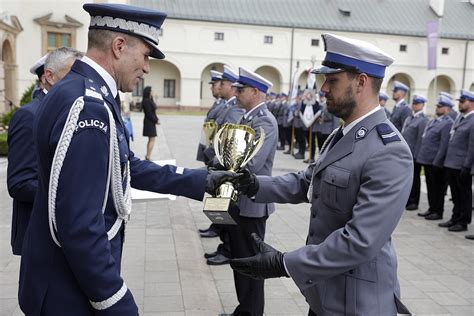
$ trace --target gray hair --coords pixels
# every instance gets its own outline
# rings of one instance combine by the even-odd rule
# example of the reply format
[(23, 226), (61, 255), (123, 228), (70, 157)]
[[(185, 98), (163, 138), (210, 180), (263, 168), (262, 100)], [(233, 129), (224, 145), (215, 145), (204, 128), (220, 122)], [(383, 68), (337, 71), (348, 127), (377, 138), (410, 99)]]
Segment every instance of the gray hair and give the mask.
[(45, 62), (45, 68), (50, 70), (56, 74), (62, 71), (67, 63), (70, 59), (81, 59), (85, 54), (73, 48), (67, 47), (62, 47), (54, 50), (49, 53)]

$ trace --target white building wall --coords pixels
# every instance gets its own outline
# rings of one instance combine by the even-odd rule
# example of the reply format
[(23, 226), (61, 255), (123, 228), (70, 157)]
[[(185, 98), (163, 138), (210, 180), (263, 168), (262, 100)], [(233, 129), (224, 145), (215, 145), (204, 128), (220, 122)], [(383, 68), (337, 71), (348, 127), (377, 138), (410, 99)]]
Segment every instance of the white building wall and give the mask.
[[(298, 76), (311, 65), (312, 58), (318, 66), (325, 56), (324, 45), (320, 36), (324, 30), (295, 29), (293, 33), (293, 60), (291, 47), (292, 37), (292, 28), (287, 28), (169, 19), (163, 24), (163, 35), (160, 39), (160, 45), (166, 56), (166, 60), (176, 67), (179, 74), (178, 94), (174, 100), (162, 100), (163, 104), (179, 104), (185, 106), (210, 106), (208, 88), (207, 80), (203, 76), (203, 70), (212, 63), (227, 64), (236, 69), (240, 66), (255, 70), (263, 66), (271, 66), (277, 70), (281, 80), (277, 85), (282, 92), (288, 92), (290, 85), (290, 72), (295, 71), (297, 62), (299, 62)], [(427, 60), (426, 41), (425, 37), (415, 37), (347, 32), (331, 32), (337, 34), (352, 37), (371, 42), (392, 55), (396, 61), (387, 71), (382, 90), (390, 92), (390, 78), (397, 74), (403, 74), (410, 80), (411, 94), (418, 93), (434, 98), (434, 92), (428, 89), (436, 74), (448, 77), (451, 83), (450, 92), (456, 96), (461, 88), (470, 88), (474, 82), (474, 42), (470, 40), (464, 84), (462, 85), (466, 40), (440, 39), (438, 47), (438, 71), (430, 71), (426, 69)], [(18, 36), (17, 58), (20, 95), (36, 78), (28, 72), (30, 67), (41, 55), (41, 27), (33, 20), (53, 11), (53, 20), (62, 20), (66, 14), (84, 24), (77, 32), (76, 48), (85, 52), (87, 39), (88, 14), (82, 10), (82, 4), (90, 1), (82, 0), (53, 1), (49, 0), (0, 0), (2, 10), (17, 15), (24, 29)], [(156, 86), (155, 90), (159, 97), (163, 87), (162, 80), (169, 70), (160, 66), (159, 62), (152, 61), (152, 74), (145, 76), (145, 85), (150, 84)], [(224, 32), (224, 41), (214, 40), (214, 32)], [(264, 44), (264, 35), (273, 36), (273, 44)], [(311, 46), (311, 39), (320, 39), (319, 47)], [(449, 55), (441, 55), (441, 47), (449, 47)], [(407, 52), (399, 52), (400, 43), (407, 45)], [(201, 83), (204, 96), (201, 100)], [(393, 102), (389, 102), (389, 107), (393, 106)], [(160, 76), (160, 70), (165, 73)]]

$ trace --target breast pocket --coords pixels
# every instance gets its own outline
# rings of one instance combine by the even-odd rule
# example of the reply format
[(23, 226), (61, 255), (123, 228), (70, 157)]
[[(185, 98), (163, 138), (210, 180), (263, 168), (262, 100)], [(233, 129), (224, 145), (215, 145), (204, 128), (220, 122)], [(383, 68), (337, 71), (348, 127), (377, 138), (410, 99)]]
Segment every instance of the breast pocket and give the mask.
[(322, 178), (321, 189), (321, 198), (324, 204), (332, 210), (342, 213), (346, 213), (352, 211), (352, 206), (351, 199), (349, 193), (349, 181), (351, 173), (349, 170), (343, 169), (338, 167), (330, 166), (325, 171)]

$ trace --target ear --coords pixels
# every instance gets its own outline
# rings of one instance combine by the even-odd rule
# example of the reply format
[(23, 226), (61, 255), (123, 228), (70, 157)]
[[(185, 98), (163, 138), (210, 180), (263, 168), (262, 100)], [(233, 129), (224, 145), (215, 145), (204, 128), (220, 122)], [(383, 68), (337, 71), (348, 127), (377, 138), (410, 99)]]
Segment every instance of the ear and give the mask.
[(121, 35), (117, 36), (113, 39), (111, 44), (112, 46), (112, 50), (113, 54), (116, 59), (119, 59), (123, 53), (125, 49), (127, 44), (126, 39), (124, 36), (119, 36)]
[(370, 79), (368, 75), (364, 73), (361, 73), (355, 78), (356, 82), (356, 88), (357, 92), (361, 92), (369, 83)]
[(56, 82), (54, 73), (49, 69), (45, 69), (44, 74), (42, 77), (42, 82), (43, 84), (47, 84), (51, 86)]

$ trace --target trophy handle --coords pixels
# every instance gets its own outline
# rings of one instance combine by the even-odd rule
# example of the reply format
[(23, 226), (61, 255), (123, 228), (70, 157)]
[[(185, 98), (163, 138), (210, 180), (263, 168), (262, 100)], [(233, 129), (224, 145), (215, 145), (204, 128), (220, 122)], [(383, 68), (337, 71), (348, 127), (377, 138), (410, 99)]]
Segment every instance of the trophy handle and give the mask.
[(224, 126), (227, 124), (223, 124), (225, 125), (223, 126), (215, 133), (213, 143), (214, 150), (216, 154), (215, 156), (216, 156), (220, 164), (220, 165), (224, 166), (224, 164), (222, 158), (218, 153), (220, 152), (219, 147), (219, 141), (220, 137), (224, 130)]
[(261, 127), (259, 127), (260, 132), (260, 136), (255, 145), (251, 153), (247, 159), (241, 164), (241, 168), (243, 168), (258, 152), (262, 146), (264, 142), (265, 138), (265, 133), (263, 128)]

